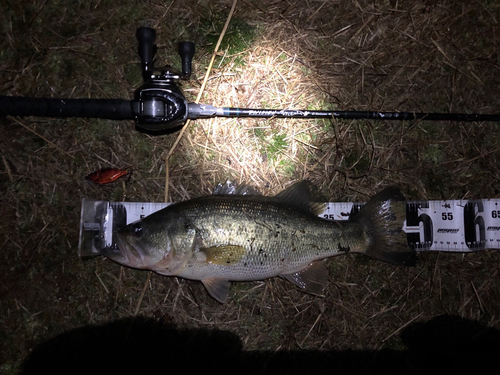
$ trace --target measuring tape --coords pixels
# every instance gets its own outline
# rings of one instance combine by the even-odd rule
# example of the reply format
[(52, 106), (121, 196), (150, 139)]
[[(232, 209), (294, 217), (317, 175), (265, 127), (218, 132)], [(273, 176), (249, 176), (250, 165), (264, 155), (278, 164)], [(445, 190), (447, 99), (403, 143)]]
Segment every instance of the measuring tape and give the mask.
[[(406, 201), (406, 219), (402, 224), (403, 229), (406, 233), (409, 245), (418, 251), (437, 251), (470, 252), (488, 249), (500, 249), (500, 199), (483, 199), (479, 200), (421, 201)], [(83, 257), (95, 255), (99, 255), (104, 248), (116, 247), (113, 238), (113, 232), (168, 206), (168, 203), (134, 202), (117, 202), (99, 201), (83, 199), (80, 225), (79, 256)], [(351, 215), (359, 211), (365, 203), (331, 202), (319, 216), (331, 220), (348, 220)]]

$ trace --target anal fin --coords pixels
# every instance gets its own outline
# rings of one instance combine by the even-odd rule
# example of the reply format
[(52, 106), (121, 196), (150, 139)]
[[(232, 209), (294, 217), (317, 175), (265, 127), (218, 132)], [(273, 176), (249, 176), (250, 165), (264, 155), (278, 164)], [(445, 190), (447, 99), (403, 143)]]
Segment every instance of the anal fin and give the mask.
[(222, 279), (212, 278), (201, 280), (203, 284), (211, 296), (221, 303), (225, 303), (228, 297), (229, 289), (230, 284), (228, 280)]
[(323, 291), (328, 279), (328, 271), (323, 261), (318, 261), (311, 263), (308, 267), (303, 270), (293, 274), (289, 274), (279, 275), (296, 285), (300, 288), (310, 293), (317, 295), (322, 295)]

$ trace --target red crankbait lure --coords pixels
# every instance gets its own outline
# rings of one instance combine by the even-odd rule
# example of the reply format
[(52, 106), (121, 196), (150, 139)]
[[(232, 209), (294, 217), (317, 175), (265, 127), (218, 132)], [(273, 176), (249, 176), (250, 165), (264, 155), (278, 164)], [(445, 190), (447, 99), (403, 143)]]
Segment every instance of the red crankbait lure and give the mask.
[(85, 179), (93, 183), (101, 185), (113, 182), (119, 178), (123, 176), (131, 174), (133, 172), (125, 170), (113, 168), (104, 168), (97, 171), (95, 171), (86, 176)]

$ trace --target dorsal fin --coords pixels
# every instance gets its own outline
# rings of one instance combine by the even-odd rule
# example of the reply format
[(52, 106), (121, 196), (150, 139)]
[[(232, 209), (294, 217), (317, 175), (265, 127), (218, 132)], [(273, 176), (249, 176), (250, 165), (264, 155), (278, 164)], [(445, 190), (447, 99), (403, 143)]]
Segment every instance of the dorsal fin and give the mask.
[(244, 183), (242, 183), (238, 186), (227, 179), (224, 184), (219, 183), (215, 188), (213, 194), (216, 195), (229, 195), (227, 194), (236, 195), (262, 195), (256, 189), (256, 188), (251, 185)]
[(312, 212), (313, 214), (318, 215), (324, 211), (326, 204), (313, 201), (313, 197), (311, 191), (311, 185), (310, 181), (304, 180), (295, 183), (279, 193), (274, 197), (278, 198), (284, 202), (293, 203), (291, 204), (297, 205)]
[(257, 191), (255, 187), (249, 184), (243, 183), (239, 185), (238, 186), (233, 194), (238, 195), (260, 195), (262, 194), (258, 191)]

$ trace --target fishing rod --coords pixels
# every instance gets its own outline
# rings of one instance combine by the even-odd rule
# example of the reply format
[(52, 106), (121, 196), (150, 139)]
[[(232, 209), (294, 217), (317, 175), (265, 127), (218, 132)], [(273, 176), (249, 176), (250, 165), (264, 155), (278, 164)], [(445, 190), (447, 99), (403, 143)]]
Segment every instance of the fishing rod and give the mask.
[(134, 100), (112, 99), (84, 99), (40, 98), (0, 96), (0, 116), (76, 117), (121, 120), (135, 120), (137, 130), (152, 134), (164, 134), (180, 130), (188, 119), (194, 120), (202, 118), (221, 117), (286, 118), (362, 119), (385, 120), (413, 120), (424, 119), (428, 121), (461, 121), (465, 122), (500, 121), (500, 114), (431, 113), (413, 112), (346, 111), (299, 110), (291, 109), (264, 109), (217, 107), (205, 104), (189, 103), (177, 84), (177, 80), (190, 80), (193, 57), (195, 53), (195, 45), (191, 42), (180, 42), (178, 50), (181, 60), (182, 72), (177, 72), (168, 66), (158, 71), (154, 66), (156, 31), (148, 27), (140, 27), (135, 34), (139, 45), (138, 51), (141, 61), (143, 85), (135, 91)]

